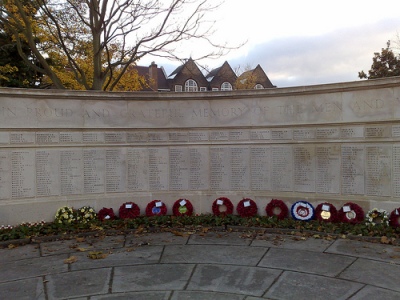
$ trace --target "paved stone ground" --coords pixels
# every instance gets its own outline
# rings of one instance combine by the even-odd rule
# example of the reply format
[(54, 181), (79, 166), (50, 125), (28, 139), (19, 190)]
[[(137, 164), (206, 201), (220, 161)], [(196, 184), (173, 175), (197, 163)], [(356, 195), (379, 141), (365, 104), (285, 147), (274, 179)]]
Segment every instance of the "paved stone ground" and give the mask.
[[(176, 300), (193, 299), (204, 300), (213, 299), (229, 300), (294, 299), (400, 299), (400, 247), (345, 239), (330, 240), (294, 235), (283, 235), (267, 233), (231, 232), (209, 232), (179, 235), (175, 232), (152, 233), (80, 238), (31, 244), (10, 249), (0, 249), (1, 262), (0, 269), (0, 299), (117, 299)], [(92, 259), (87, 256), (94, 251), (100, 258)]]

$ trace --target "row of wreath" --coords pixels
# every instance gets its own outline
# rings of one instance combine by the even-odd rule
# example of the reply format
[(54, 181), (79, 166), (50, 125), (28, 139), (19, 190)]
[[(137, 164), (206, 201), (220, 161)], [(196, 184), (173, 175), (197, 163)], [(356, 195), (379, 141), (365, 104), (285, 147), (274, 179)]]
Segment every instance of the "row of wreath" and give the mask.
[[(315, 219), (325, 222), (339, 222), (357, 224), (366, 220), (367, 224), (375, 225), (377, 224), (390, 225), (394, 227), (400, 227), (400, 207), (392, 211), (390, 215), (384, 210), (374, 209), (370, 211), (365, 215), (363, 210), (359, 205), (349, 202), (345, 204), (338, 210), (331, 204), (326, 202), (319, 204), (315, 209), (308, 201), (297, 201), (292, 205), (290, 210), (292, 218), (296, 220), (308, 221)], [(115, 219), (116, 216), (112, 208), (102, 208), (97, 214), (92, 207), (85, 206), (77, 210), (67, 207), (63, 207), (58, 210), (54, 219), (59, 223), (86, 222), (97, 218), (103, 221)], [(266, 215), (270, 217), (275, 217), (280, 220), (287, 218), (289, 215), (289, 208), (282, 200), (272, 199), (265, 208)], [(233, 214), (234, 207), (230, 199), (225, 197), (220, 197), (213, 202), (212, 207), (213, 214), (217, 216), (223, 216)], [(258, 211), (257, 204), (251, 199), (245, 198), (237, 204), (236, 209), (237, 213), (242, 217), (252, 217), (256, 215)], [(140, 209), (138, 205), (133, 202), (126, 202), (120, 206), (118, 213), (120, 219), (130, 219), (140, 216)], [(174, 216), (191, 216), (193, 213), (193, 206), (189, 200), (185, 199), (179, 199), (173, 204), (172, 211)], [(147, 217), (167, 215), (167, 206), (160, 200), (152, 200), (146, 207), (145, 213)]]

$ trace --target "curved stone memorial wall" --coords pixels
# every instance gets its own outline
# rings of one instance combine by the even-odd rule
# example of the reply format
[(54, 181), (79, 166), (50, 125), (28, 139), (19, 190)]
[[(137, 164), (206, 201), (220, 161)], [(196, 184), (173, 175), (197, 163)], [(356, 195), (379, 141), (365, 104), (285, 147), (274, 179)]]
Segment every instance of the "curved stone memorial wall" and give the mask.
[(390, 211), (400, 205), (400, 78), (386, 79), (301, 87), (246, 91), (191, 93), (117, 93), (40, 90), (0, 89), (0, 219), (2, 224), (14, 224), (24, 221), (52, 220), (57, 209), (65, 204), (77, 208), (88, 204), (98, 210), (105, 206), (117, 209), (123, 202), (132, 201), (138, 204), (143, 215), (147, 203), (155, 199), (165, 202), (170, 214), (174, 202), (180, 198), (190, 199), (196, 213), (210, 213), (213, 200), (223, 196), (230, 198), (235, 205), (245, 196), (257, 201), (260, 215), (265, 215), (265, 206), (273, 198), (282, 199), (289, 205), (299, 200), (306, 200), (316, 205), (324, 201), (332, 202), (337, 208), (349, 201), (356, 202), (366, 210), (376, 206)]

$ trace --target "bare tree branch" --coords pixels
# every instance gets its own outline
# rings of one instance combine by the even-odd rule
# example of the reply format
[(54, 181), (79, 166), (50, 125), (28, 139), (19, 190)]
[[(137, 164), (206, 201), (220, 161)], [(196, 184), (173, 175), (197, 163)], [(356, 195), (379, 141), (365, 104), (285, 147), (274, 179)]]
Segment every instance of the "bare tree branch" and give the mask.
[[(43, 66), (41, 70), (47, 74), (59, 89), (62, 83), (46, 60), (46, 56), (51, 57), (55, 55), (65, 57), (68, 69), (73, 72), (77, 81), (87, 89), (98, 89), (113, 90), (131, 65), (147, 55), (177, 59), (176, 47), (183, 45), (185, 41), (202, 40), (210, 47), (199, 58), (219, 57), (228, 51), (241, 45), (230, 47), (225, 43), (219, 44), (212, 40), (216, 22), (206, 20), (209, 13), (217, 9), (221, 3), (217, 3), (213, 0), (59, 0), (9, 0), (7, 5), (1, 5), (0, 21), (12, 29), (16, 38), (21, 35), (26, 39), (34, 54)], [(37, 9), (36, 13), (31, 18), (24, 16), (26, 9), (27, 2), (31, 2)], [(91, 68), (86, 67), (88, 60), (91, 64)]]

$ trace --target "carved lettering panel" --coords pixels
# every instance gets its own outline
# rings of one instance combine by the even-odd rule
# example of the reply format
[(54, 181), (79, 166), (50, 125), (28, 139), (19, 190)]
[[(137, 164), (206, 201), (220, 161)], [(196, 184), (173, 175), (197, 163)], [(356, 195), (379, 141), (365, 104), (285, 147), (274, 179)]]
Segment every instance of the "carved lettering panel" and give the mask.
[(293, 148), (294, 166), (294, 190), (301, 192), (315, 192), (315, 150), (314, 146), (296, 146)]
[(272, 190), (277, 191), (293, 191), (293, 155), (291, 146), (281, 146), (277, 147), (271, 147), (272, 171), (271, 175), (272, 179)]
[(392, 150), (390, 145), (367, 145), (365, 148), (366, 155), (366, 159), (365, 163), (366, 167), (365, 177), (366, 193), (367, 195), (378, 196), (390, 196), (391, 194), (392, 155), (391, 150)]
[(11, 181), (11, 174), (10, 155), (9, 151), (3, 150), (1, 150), (0, 153), (0, 199), (9, 199), (11, 195), (10, 191)]
[(364, 195), (364, 174), (365, 176), (364, 167), (365, 158), (364, 153), (364, 145), (343, 145), (342, 148), (341, 172), (342, 176), (342, 194), (359, 195)]
[(318, 145), (316, 148), (316, 192), (320, 193), (335, 194), (340, 194), (341, 170), (340, 171), (341, 161), (341, 147), (338, 145), (325, 145), (327, 146)]

